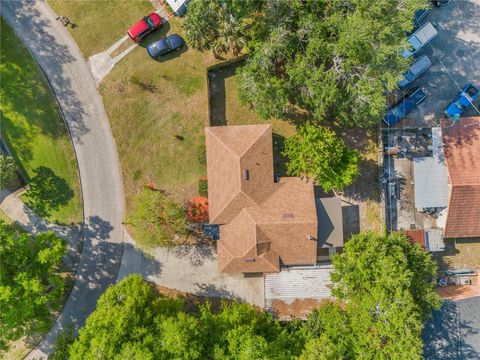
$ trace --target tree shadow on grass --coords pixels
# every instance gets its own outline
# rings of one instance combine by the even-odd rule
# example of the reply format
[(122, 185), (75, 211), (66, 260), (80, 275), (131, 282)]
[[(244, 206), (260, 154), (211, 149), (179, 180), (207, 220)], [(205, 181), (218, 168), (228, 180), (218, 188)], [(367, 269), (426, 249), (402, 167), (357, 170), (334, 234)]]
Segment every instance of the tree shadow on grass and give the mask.
[(40, 216), (45, 217), (49, 216), (51, 212), (57, 210), (62, 206), (66, 205), (74, 196), (74, 192), (65, 179), (58, 176), (49, 168), (41, 166), (33, 170), (34, 174), (29, 183), (29, 189), (26, 194), (27, 199), (26, 203), (34, 212)]

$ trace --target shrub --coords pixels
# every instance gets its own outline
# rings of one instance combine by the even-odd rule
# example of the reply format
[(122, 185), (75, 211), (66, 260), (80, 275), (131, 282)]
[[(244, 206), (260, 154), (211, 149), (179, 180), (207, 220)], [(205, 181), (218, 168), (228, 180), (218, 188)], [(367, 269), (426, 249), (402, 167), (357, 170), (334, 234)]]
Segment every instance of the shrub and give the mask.
[(15, 161), (11, 156), (7, 156), (0, 153), (0, 188), (8, 187), (15, 180), (17, 176), (16, 172), (17, 168)]
[(198, 184), (198, 192), (200, 196), (208, 197), (208, 181), (205, 179), (199, 179)]
[(200, 164), (205, 166), (207, 164), (206, 153), (206, 147), (205, 143), (202, 143), (198, 148), (198, 160)]
[(175, 237), (179, 235), (189, 235), (189, 229), (184, 208), (173, 200), (167, 197), (163, 192), (145, 189), (137, 195), (134, 200), (134, 209), (128, 223), (133, 226), (133, 235), (138, 244), (142, 247), (165, 246), (173, 246), (175, 243)]

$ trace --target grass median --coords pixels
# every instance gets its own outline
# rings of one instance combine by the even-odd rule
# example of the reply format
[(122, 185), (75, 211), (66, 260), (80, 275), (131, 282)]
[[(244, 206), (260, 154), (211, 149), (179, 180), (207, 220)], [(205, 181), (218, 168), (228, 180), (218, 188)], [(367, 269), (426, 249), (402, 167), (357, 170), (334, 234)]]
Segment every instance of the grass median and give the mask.
[(31, 188), (22, 198), (39, 215), (52, 222), (67, 224), (82, 221), (82, 209), (78, 171), (74, 151), (58, 106), (44, 77), (33, 58), (13, 31), (3, 19), (1, 19), (1, 53), (0, 57), (1, 95), (1, 136), (13, 153), (18, 165), (29, 181)]

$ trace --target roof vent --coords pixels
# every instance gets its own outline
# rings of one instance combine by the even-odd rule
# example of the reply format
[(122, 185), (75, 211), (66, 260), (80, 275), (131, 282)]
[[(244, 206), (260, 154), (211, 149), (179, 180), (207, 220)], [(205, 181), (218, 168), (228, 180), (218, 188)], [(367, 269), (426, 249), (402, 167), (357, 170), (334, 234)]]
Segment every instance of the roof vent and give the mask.
[(247, 169), (248, 170), (244, 170), (242, 176), (243, 180), (249, 180), (249, 170)]
[(317, 239), (311, 235), (307, 235), (307, 239), (311, 241), (316, 241)]
[(255, 262), (256, 261), (255, 258), (244, 258), (243, 261), (249, 263)]
[(282, 215), (283, 219), (287, 220), (285, 219), (292, 219), (294, 218), (294, 214), (290, 213), (285, 213)]

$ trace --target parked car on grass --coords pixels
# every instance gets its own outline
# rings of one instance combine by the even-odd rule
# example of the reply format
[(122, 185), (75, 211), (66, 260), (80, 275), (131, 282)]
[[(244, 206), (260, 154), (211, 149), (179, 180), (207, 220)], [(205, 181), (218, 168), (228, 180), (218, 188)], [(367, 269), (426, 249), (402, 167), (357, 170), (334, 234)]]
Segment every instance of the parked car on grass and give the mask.
[(157, 13), (153, 12), (132, 26), (127, 32), (131, 39), (136, 43), (140, 41), (150, 33), (162, 25), (162, 19)]
[(432, 64), (430, 60), (427, 55), (423, 55), (418, 58), (415, 62), (411, 64), (408, 71), (404, 74), (404, 78), (397, 83), (400, 88), (404, 88), (416, 79), (427, 70), (429, 69)]
[(459, 118), (465, 109), (472, 105), (473, 101), (479, 96), (480, 90), (479, 88), (470, 83), (468, 83), (460, 92), (454, 100), (446, 107), (444, 111), (445, 115), (455, 118)]
[(180, 47), (184, 44), (183, 40), (178, 34), (172, 34), (152, 43), (147, 46), (147, 52), (152, 58), (156, 59), (174, 50), (180, 50)]
[(426, 98), (426, 94), (418, 87), (416, 87), (405, 96), (402, 101), (393, 107), (389, 109), (388, 114), (384, 117), (383, 121), (389, 126), (395, 125), (401, 121), (406, 115), (412, 111)]
[(428, 22), (415, 32), (408, 38), (408, 42), (414, 50), (404, 49), (401, 54), (402, 57), (407, 58), (413, 55), (417, 52), (434, 38), (435, 38), (438, 33), (431, 23)]

